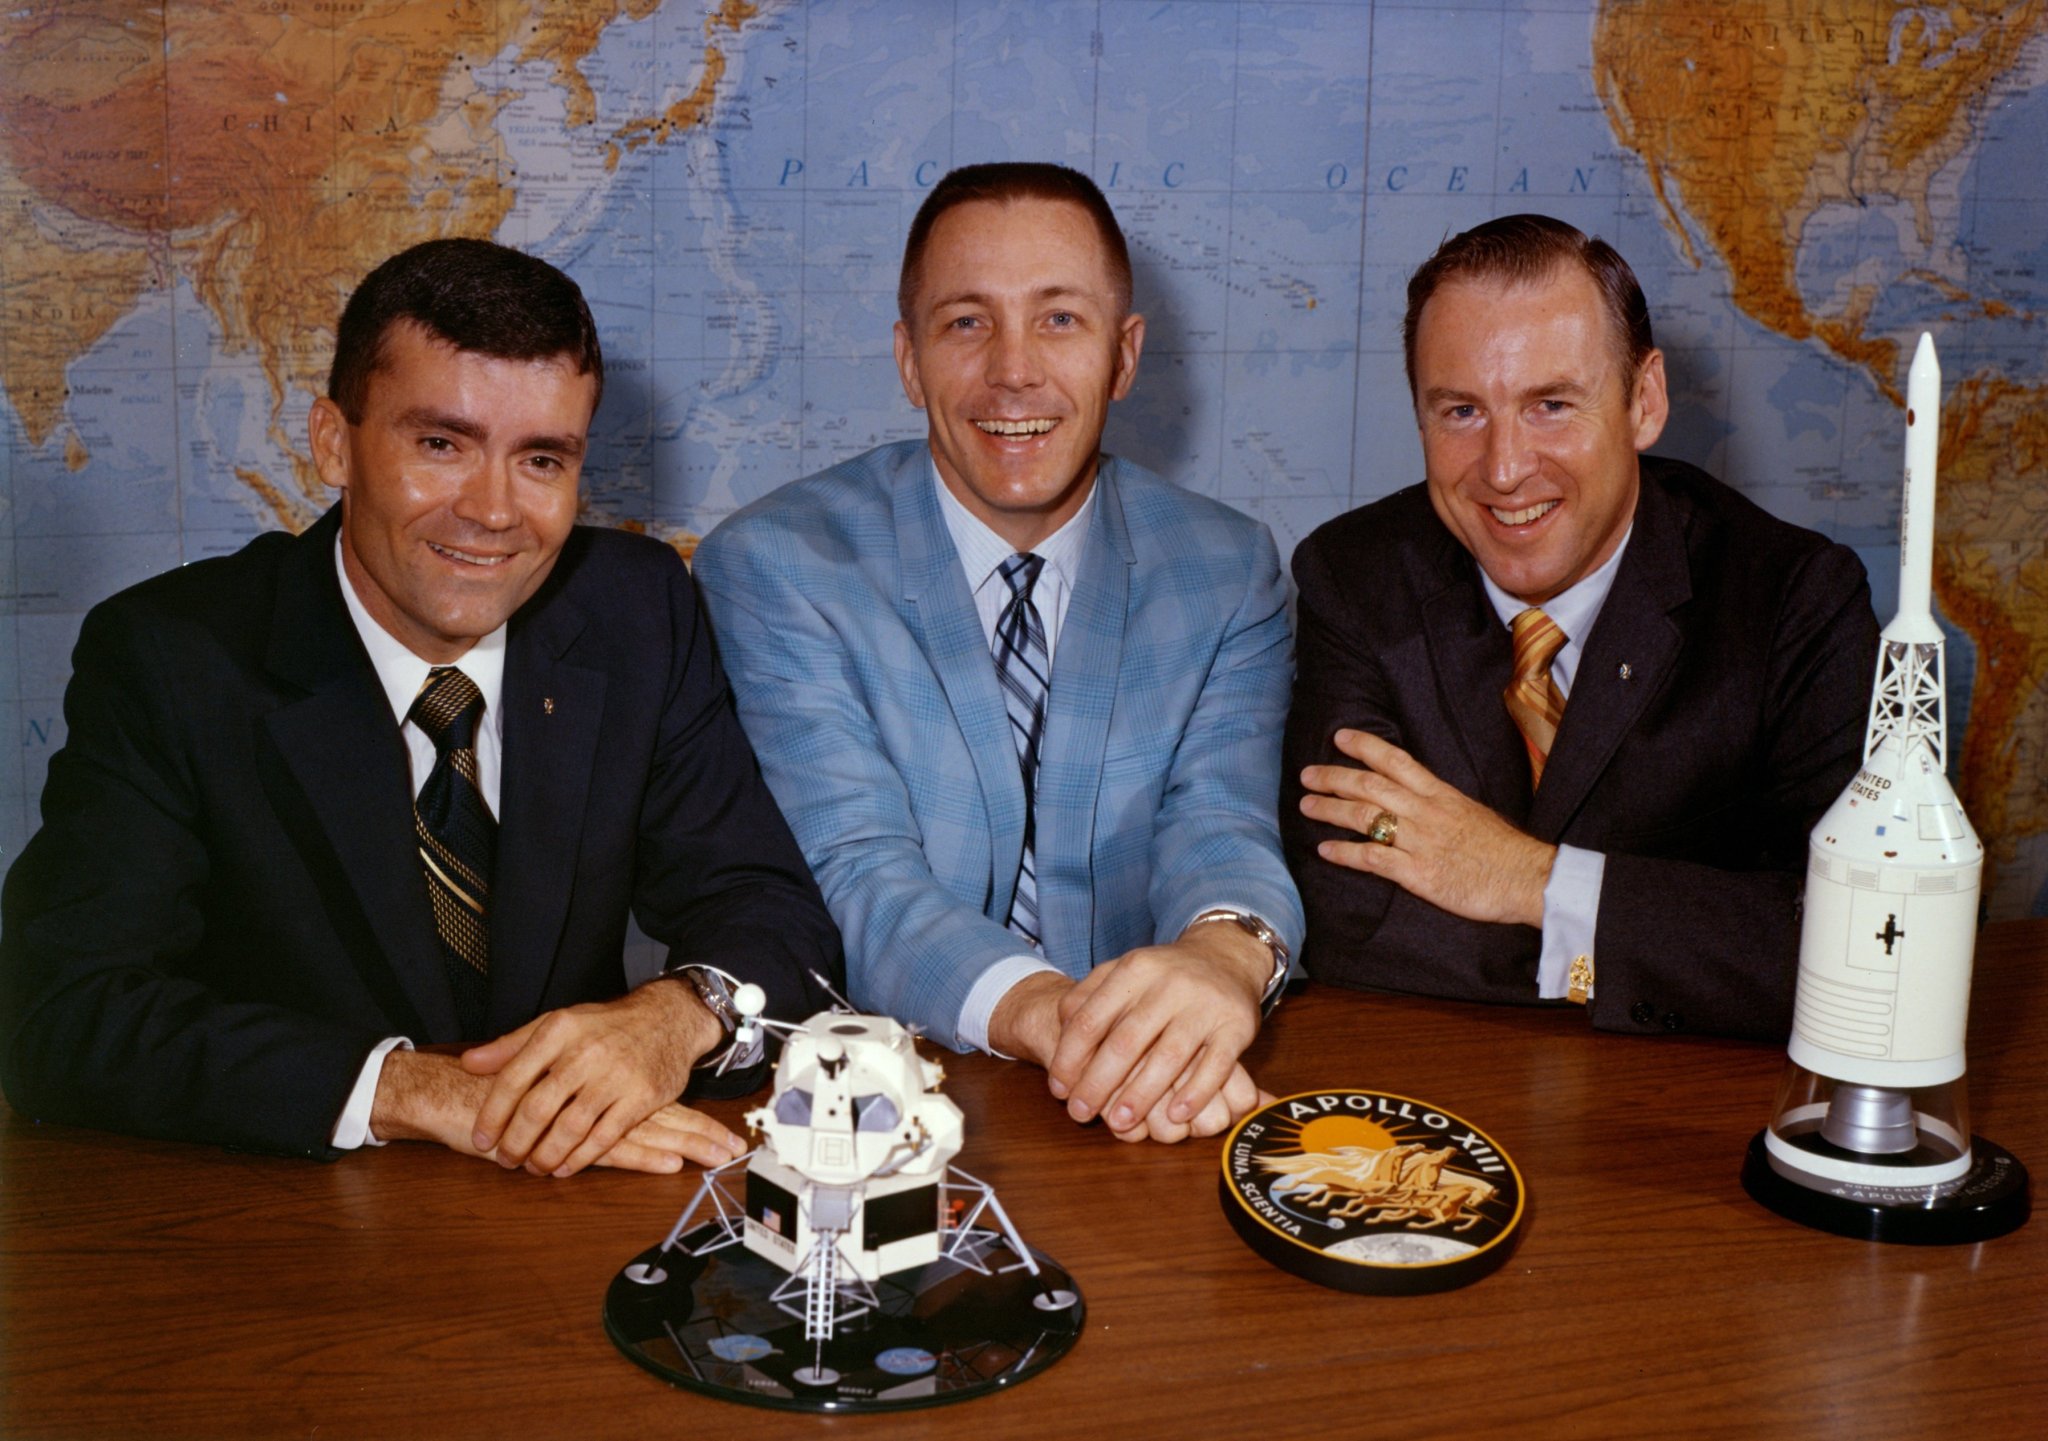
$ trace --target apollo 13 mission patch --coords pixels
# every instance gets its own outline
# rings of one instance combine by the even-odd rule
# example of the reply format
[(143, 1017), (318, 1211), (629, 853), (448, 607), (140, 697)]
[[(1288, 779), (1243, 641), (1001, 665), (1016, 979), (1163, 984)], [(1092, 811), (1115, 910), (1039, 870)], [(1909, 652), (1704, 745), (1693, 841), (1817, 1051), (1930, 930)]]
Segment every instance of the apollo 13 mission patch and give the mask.
[(1221, 1198), (1227, 1217), (1242, 1239), (1257, 1253), (1279, 1267), (1326, 1286), (1365, 1293), (1411, 1294), (1452, 1289), (1473, 1282), (1500, 1266), (1514, 1246), (1526, 1201), (1519, 1171), (1496, 1141), (1465, 1120), (1427, 1101), (1375, 1091), (1342, 1089), (1305, 1092), (1280, 1099), (1247, 1116), (1228, 1134), (1222, 1152)]

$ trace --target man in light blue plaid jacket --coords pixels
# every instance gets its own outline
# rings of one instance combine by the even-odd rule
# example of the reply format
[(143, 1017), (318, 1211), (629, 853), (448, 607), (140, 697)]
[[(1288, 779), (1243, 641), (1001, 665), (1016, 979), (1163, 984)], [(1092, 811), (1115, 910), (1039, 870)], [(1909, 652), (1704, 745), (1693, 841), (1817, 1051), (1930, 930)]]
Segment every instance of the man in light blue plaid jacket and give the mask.
[(1262, 1092), (1238, 1060), (1285, 981), (1304, 924), (1276, 831), (1279, 745), (1291, 680), (1291, 641), (1276, 550), (1264, 525), (1098, 450), (1109, 404), (1129, 392), (1145, 337), (1123, 236), (1094, 183), (1060, 166), (1022, 163), (967, 167), (944, 178), (921, 208), (906, 243), (894, 348), (908, 400), (928, 415), (928, 439), (884, 446), (785, 487), (735, 513), (701, 544), (695, 563), (749, 737), (843, 933), (855, 1004), (914, 1022), (943, 1043), (1036, 1061), (1072, 1115), (1133, 1140), (1216, 1134), (1258, 1104)]

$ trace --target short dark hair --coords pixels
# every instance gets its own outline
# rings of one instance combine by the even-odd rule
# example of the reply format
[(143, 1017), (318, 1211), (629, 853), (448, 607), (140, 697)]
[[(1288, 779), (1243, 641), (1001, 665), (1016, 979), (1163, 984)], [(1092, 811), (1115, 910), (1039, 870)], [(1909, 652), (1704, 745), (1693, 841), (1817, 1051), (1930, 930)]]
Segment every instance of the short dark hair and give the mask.
[(1654, 345), (1650, 318), (1641, 287), (1627, 262), (1607, 243), (1551, 216), (1529, 213), (1497, 218), (1448, 239), (1409, 279), (1402, 333), (1407, 380), (1414, 398), (1416, 344), (1420, 318), (1425, 305), (1444, 283), (1455, 280), (1492, 280), (1510, 285), (1545, 280), (1560, 264), (1578, 263), (1599, 291), (1621, 359), (1624, 394), (1632, 394), (1637, 374)]
[(338, 325), (327, 394), (352, 425), (361, 422), (370, 376), (381, 364), (386, 336), (395, 325), (410, 322), (457, 349), (509, 360), (542, 360), (558, 356), (571, 357), (579, 374), (594, 375), (600, 400), (605, 376), (596, 325), (576, 283), (553, 265), (513, 249), (482, 239), (450, 238), (423, 242), (385, 260), (367, 275), (348, 300)]
[(900, 318), (909, 322), (921, 279), (922, 262), (931, 230), (946, 210), (975, 201), (1005, 203), (1025, 199), (1064, 201), (1081, 206), (1094, 222), (1108, 259), (1120, 314), (1129, 313), (1133, 293), (1132, 270), (1125, 238), (1105, 195), (1089, 177), (1068, 167), (1048, 162), (993, 162), (956, 168), (942, 178), (920, 206), (907, 235), (900, 276), (898, 297)]

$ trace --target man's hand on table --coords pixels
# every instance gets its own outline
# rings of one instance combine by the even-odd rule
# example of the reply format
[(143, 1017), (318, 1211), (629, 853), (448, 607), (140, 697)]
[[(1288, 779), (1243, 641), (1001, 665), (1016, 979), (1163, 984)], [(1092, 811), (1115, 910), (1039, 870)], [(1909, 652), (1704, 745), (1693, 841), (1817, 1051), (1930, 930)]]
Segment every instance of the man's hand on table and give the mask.
[(1002, 998), (990, 1020), (990, 1044), (999, 1051), (1034, 1061), (1048, 1069), (1050, 1088), (1078, 1122), (1101, 1118), (1120, 1139), (1170, 1141), (1219, 1133), (1261, 1103), (1263, 1094), (1237, 1060), (1258, 1031), (1260, 998), (1273, 964), (1269, 949), (1236, 927), (1214, 923), (1191, 927), (1171, 944), (1141, 948), (1097, 967), (1079, 983), (1051, 973), (1027, 977)]
[[(1303, 769), (1301, 811), (1309, 818), (1356, 833), (1358, 840), (1322, 841), (1317, 854), (1326, 861), (1383, 878), (1450, 913), (1473, 920), (1542, 926), (1545, 888), (1557, 849), (1523, 832), (1439, 778), (1401, 748), (1365, 731), (1338, 730), (1336, 748), (1362, 766), (1320, 765)], [(1398, 818), (1393, 842), (1380, 844), (1364, 836), (1383, 810)]]
[(370, 1126), (379, 1139), (425, 1139), (540, 1175), (567, 1176), (593, 1164), (660, 1173), (678, 1172), (686, 1160), (710, 1167), (735, 1158), (746, 1149), (738, 1137), (709, 1117), (676, 1102), (695, 1060), (720, 1040), (723, 1031), (683, 982), (667, 978), (651, 982), (615, 1001), (548, 1012), (507, 1035), (457, 1056), (395, 1050), (385, 1058)]

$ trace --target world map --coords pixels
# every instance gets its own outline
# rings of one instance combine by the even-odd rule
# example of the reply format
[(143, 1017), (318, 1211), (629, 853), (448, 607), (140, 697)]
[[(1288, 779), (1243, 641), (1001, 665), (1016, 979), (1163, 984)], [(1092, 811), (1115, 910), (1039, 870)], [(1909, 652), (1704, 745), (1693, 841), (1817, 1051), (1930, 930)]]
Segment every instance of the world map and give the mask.
[(378, 259), (435, 235), (486, 235), (547, 257), (579, 280), (600, 322), (610, 378), (588, 467), (587, 521), (650, 531), (682, 550), (746, 500), (877, 443), (922, 433), (889, 361), (896, 267), (911, 213), (947, 168), (983, 159), (1050, 158), (1087, 171), (1108, 191), (1131, 240), (1149, 339), (1136, 393), (1113, 414), (1106, 446), (1267, 521), (1285, 552), (1320, 522), (1421, 478), (1397, 335), (1406, 275), (1444, 236), (1498, 213), (1542, 209), (1613, 241), (1642, 277), (1673, 380), (1674, 417), (1657, 451), (1701, 463), (1773, 511), (1853, 545), (1869, 568), (1880, 619), (1895, 603), (1905, 361), (1923, 328), (1940, 345), (1945, 381), (1935, 585), (1949, 648), (1951, 771), (1987, 847), (1990, 914), (2048, 913), (2048, 67), (2048, 0), (1911, 5), (1884, 0), (1518, 0), (1448, 5), (1362, 0), (811, 0), (37, 0), (0, 15), (0, 737), (0, 865), (31, 834), (80, 618), (94, 602), (150, 574), (312, 521), (332, 502), (311, 468), (303, 432), (346, 294)]

